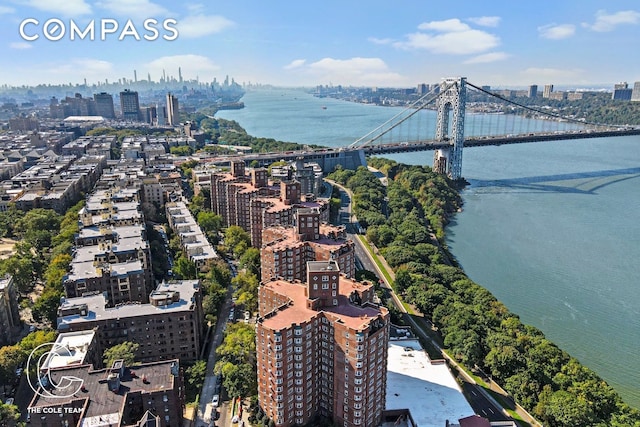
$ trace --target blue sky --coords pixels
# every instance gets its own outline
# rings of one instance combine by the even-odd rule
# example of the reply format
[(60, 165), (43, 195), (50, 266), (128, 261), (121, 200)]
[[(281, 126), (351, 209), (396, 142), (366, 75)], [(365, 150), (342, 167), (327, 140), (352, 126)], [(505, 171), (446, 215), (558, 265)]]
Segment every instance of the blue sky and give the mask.
[[(239, 0), (180, 2), (161, 0), (1, 0), (0, 5), (0, 84), (81, 83), (85, 77), (89, 83), (125, 77), (132, 80), (134, 68), (139, 79), (146, 79), (148, 72), (156, 82), (164, 71), (177, 77), (179, 65), (184, 78), (209, 82), (216, 76), (220, 81), (227, 75), (234, 77), (236, 81), (291, 86), (326, 84), (342, 85), (411, 87), (423, 82), (437, 82), (443, 77), (464, 75), (475, 84), (510, 87), (552, 83), (558, 86), (608, 87), (619, 81), (640, 81), (640, 57), (637, 53), (640, 40), (640, 4), (635, 0), (539, 0), (535, 2), (497, 0), (483, 1), (367, 0), (277, 1)], [(47, 40), (43, 34), (43, 23), (52, 18), (61, 20), (67, 31), (60, 41)], [(84, 30), (92, 19), (96, 25), (95, 40), (69, 40), (71, 23)], [(100, 24), (107, 19), (118, 19), (119, 30), (100, 41)], [(176, 19), (179, 36), (173, 41), (162, 40), (162, 35), (172, 36), (161, 27), (164, 19)], [(143, 28), (143, 21), (149, 18), (158, 19), (158, 38), (150, 42), (141, 38), (152, 35)], [(141, 39), (137, 41), (132, 34), (118, 39), (129, 18)], [(39, 36), (36, 41), (25, 41), (18, 29), (27, 17), (39, 22), (24, 26), (26, 36)]]

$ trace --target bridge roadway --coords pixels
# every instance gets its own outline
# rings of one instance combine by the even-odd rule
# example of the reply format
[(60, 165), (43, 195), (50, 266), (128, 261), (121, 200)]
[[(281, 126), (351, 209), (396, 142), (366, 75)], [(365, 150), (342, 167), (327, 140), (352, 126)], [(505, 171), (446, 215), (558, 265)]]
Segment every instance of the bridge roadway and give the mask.
[[(321, 149), (263, 153), (252, 153), (241, 155), (213, 156), (202, 160), (203, 161), (216, 164), (226, 164), (234, 160), (242, 160), (248, 163), (255, 161), (261, 166), (267, 166), (276, 161), (284, 160), (290, 161), (302, 158), (307, 162), (314, 161), (318, 163), (325, 172), (333, 171), (337, 163), (346, 168), (354, 168), (365, 165), (364, 156), (371, 155), (378, 155), (437, 150), (452, 146), (446, 141), (436, 141), (430, 140), (366, 145), (362, 147), (322, 148)], [(475, 137), (465, 138), (464, 147), (478, 147), (494, 145), (495, 146), (511, 144), (594, 138), (619, 136), (640, 135), (640, 128), (600, 131), (586, 130), (540, 134)]]

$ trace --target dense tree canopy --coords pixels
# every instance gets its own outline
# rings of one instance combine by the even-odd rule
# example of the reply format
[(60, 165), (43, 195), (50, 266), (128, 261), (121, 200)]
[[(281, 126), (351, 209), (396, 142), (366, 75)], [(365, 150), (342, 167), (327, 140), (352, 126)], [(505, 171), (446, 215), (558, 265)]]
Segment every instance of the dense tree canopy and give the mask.
[[(371, 159), (370, 164), (388, 173), (389, 181), (386, 192), (376, 184), (378, 180), (364, 168), (354, 171), (338, 170), (332, 174), (333, 179), (345, 183), (354, 190), (358, 217), (366, 219), (368, 238), (376, 244), (396, 273), (395, 289), (438, 327), (448, 351), (470, 368), (477, 366), (490, 373), (517, 401), (551, 427), (627, 425), (640, 426), (640, 413), (622, 402), (621, 398), (607, 383), (545, 338), (541, 331), (524, 324), (488, 291), (467, 278), (463, 271), (450, 262), (444, 246), (444, 228), (450, 215), (459, 209), (461, 202), (455, 183), (425, 167), (401, 165), (385, 159)], [(388, 197), (384, 221), (368, 221), (382, 214), (384, 197)]]

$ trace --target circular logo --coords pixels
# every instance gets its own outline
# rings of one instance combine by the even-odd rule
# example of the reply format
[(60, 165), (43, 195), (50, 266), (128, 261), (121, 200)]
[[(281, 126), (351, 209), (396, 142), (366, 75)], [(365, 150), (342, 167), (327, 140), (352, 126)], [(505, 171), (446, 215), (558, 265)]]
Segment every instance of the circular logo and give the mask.
[[(26, 367), (27, 373), (27, 379), (30, 387), (36, 395), (47, 398), (69, 398), (78, 392), (82, 388), (84, 380), (73, 376), (62, 375), (56, 380), (52, 378), (50, 366), (56, 366), (54, 360), (58, 357), (71, 357), (72, 355), (67, 347), (54, 343), (44, 343), (32, 350), (28, 358)], [(28, 372), (36, 371), (37, 384), (33, 384), (31, 376)], [(38, 357), (37, 355), (43, 348), (51, 347)]]

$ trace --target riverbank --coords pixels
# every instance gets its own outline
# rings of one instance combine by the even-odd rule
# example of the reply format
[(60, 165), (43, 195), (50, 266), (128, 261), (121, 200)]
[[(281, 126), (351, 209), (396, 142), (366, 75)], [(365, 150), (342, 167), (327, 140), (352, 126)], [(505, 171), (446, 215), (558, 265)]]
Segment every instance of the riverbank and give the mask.
[[(621, 420), (640, 422), (640, 413), (626, 405), (613, 389), (597, 375), (545, 338), (540, 330), (524, 324), (488, 291), (472, 281), (460, 269), (446, 265), (438, 249), (429, 242), (429, 233), (434, 229), (439, 238), (444, 238), (444, 226), (447, 216), (457, 211), (459, 196), (451, 182), (423, 167), (392, 164), (389, 160), (389, 186), (384, 190), (374, 175), (362, 167), (357, 171), (340, 171), (331, 175), (332, 179), (350, 186), (354, 193), (355, 212), (362, 226), (367, 228), (367, 238), (374, 242), (395, 273), (394, 289), (408, 302), (415, 305), (442, 333), (444, 345), (455, 359), (467, 366), (477, 366), (501, 384), (524, 407), (550, 426), (607, 424), (614, 425)], [(388, 197), (389, 218), (381, 217), (380, 202), (376, 197)]]

